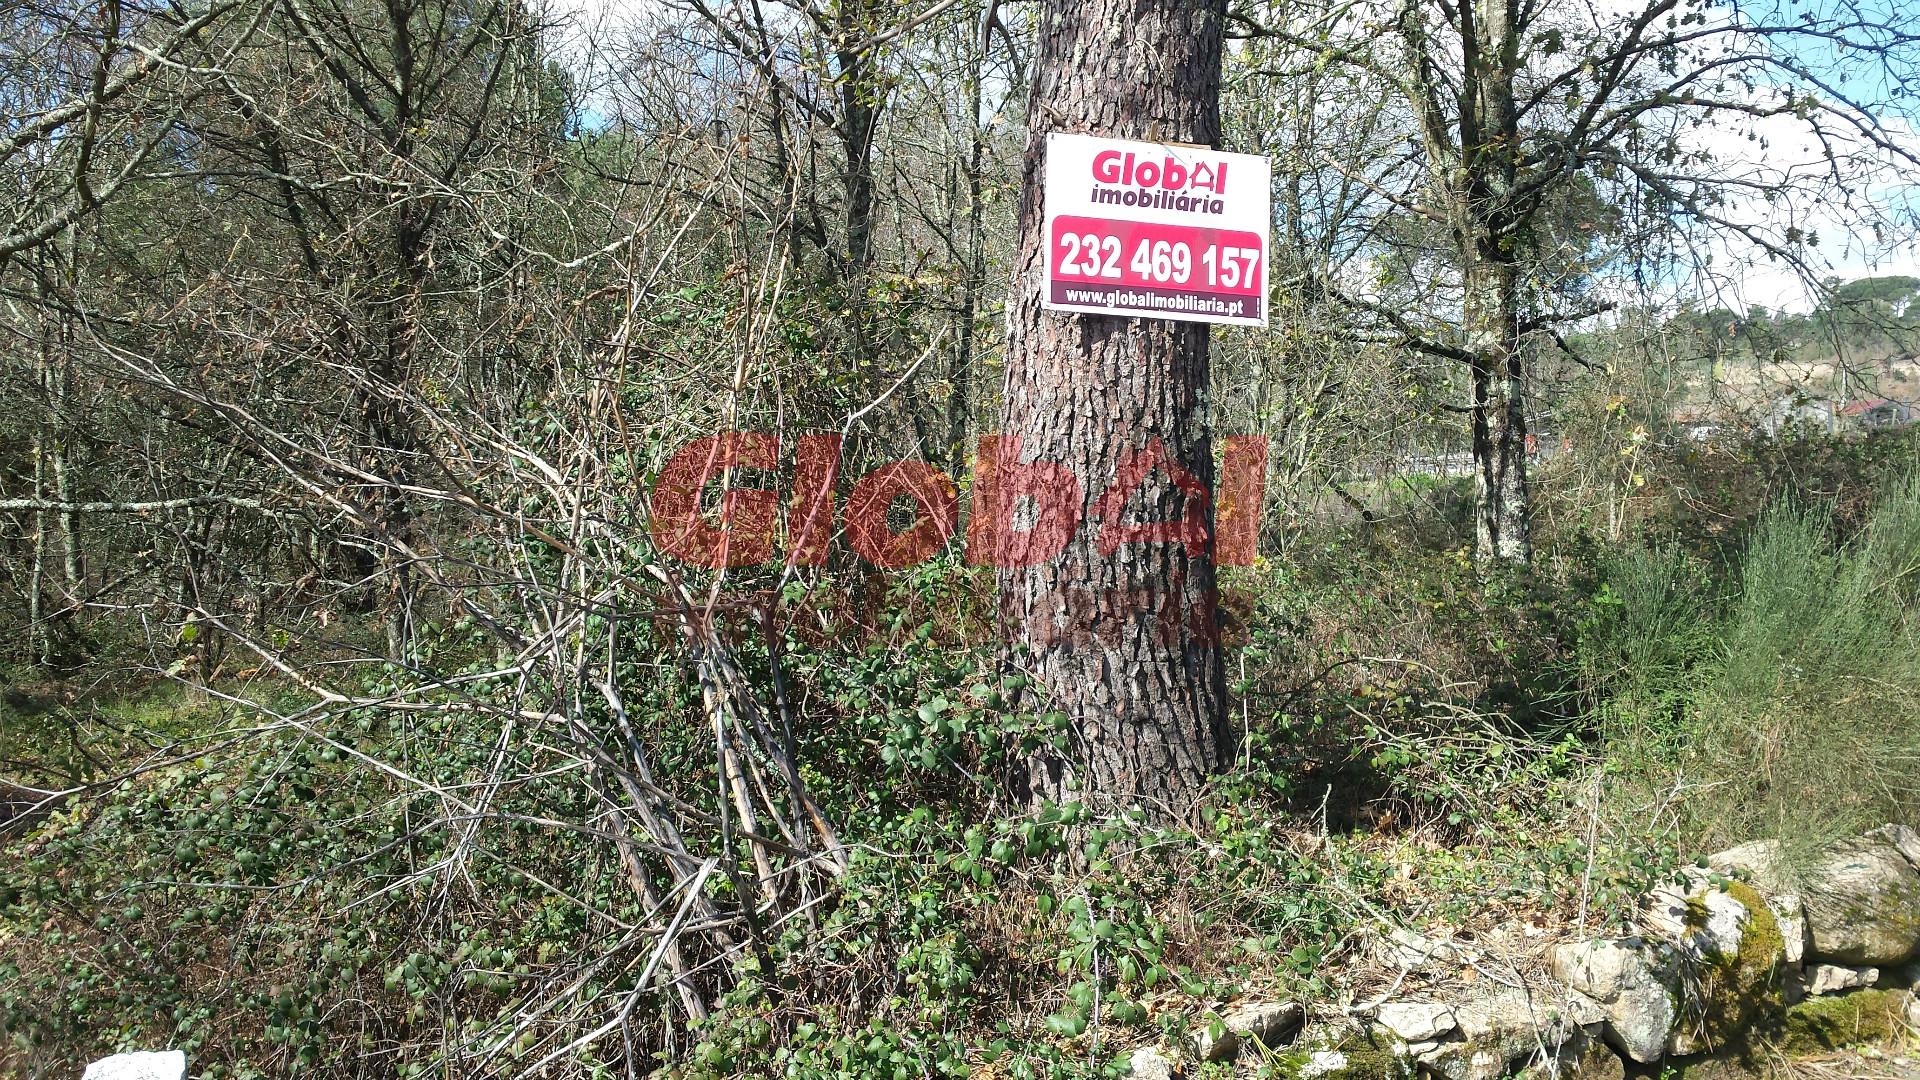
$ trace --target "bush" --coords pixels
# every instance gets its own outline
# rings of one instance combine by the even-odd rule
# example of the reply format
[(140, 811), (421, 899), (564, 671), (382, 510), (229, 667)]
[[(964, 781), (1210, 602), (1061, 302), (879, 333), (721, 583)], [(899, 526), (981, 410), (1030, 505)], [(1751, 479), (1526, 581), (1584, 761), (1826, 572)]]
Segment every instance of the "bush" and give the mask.
[(1911, 813), (1920, 769), (1914, 755), (1913, 714), (1920, 697), (1920, 636), (1913, 600), (1913, 570), (1920, 565), (1920, 477), (1907, 477), (1880, 499), (1862, 532), (1847, 546), (1833, 544), (1828, 513), (1789, 506), (1767, 516), (1741, 565), (1741, 595), (1725, 619), (1723, 664), (1704, 694), (1700, 756), (1721, 787), (1700, 824), (1716, 840), (1764, 834), (1813, 843)]
[(1664, 789), (1681, 830), (1699, 844), (1719, 846), (1765, 835), (1802, 849), (1886, 820), (1911, 820), (1920, 786), (1912, 716), (1920, 701), (1920, 473), (1886, 484), (1863, 525), (1849, 539), (1839, 539), (1831, 506), (1784, 501), (1763, 515), (1733, 569), (1730, 595), (1718, 613), (1703, 566), (1674, 550), (1637, 551), (1608, 559), (1580, 651), (1583, 675), (1606, 695), (1597, 708), (1613, 768), (1642, 781), (1626, 788), (1639, 811), (1651, 789)]
[(1578, 661), (1582, 682), (1601, 699), (1597, 711), (1602, 731), (1616, 750), (1668, 762), (1687, 737), (1687, 708), (1695, 670), (1714, 654), (1713, 585), (1704, 567), (1676, 547), (1636, 548), (1599, 553), (1596, 570), (1600, 583), (1593, 596), (1591, 613), (1581, 622)]

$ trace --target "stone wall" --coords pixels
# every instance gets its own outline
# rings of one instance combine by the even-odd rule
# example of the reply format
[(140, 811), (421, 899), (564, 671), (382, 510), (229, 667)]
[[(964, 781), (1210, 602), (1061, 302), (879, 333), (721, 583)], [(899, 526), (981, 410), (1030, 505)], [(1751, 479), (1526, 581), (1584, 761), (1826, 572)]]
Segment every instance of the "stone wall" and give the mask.
[[(1388, 1077), (1483, 1080), (1512, 1075), (1616, 1080), (1628, 1070), (1712, 1060), (1737, 1065), (1774, 1053), (1815, 1053), (1903, 1036), (1920, 1023), (1914, 988), (1920, 981), (1920, 833), (1890, 824), (1834, 845), (1797, 876), (1789, 876), (1778, 844), (1762, 840), (1718, 854), (1645, 897), (1632, 934), (1562, 942), (1548, 949), (1543, 979), (1512, 978), (1491, 990), (1387, 999), (1313, 1014), (1293, 1003), (1250, 1003), (1230, 1010), (1174, 1049), (1143, 1048), (1133, 1054), (1133, 1075), (1156, 1080), (1191, 1073), (1193, 1064), (1256, 1056), (1306, 1080), (1384, 1080)], [(1468, 949), (1399, 931), (1381, 938), (1380, 950), (1407, 971), (1427, 962), (1471, 962)]]

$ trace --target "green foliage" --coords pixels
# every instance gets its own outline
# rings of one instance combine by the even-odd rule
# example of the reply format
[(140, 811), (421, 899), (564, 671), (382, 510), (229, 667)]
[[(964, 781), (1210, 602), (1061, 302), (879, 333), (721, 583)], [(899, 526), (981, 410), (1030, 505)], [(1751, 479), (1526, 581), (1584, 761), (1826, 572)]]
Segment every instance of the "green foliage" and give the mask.
[(1614, 748), (1670, 759), (1688, 738), (1687, 707), (1694, 688), (1695, 669), (1713, 656), (1717, 644), (1712, 628), (1714, 584), (1703, 565), (1675, 547), (1633, 547), (1598, 552), (1594, 570), (1597, 581), (1586, 616), (1580, 621), (1576, 661), (1583, 681), (1596, 698), (1597, 720)]
[[(1011, 709), (1028, 686), (993, 657), (987, 575), (945, 558), (883, 581), (831, 574), (788, 586), (771, 643), (752, 616), (723, 626), (747, 677), (768, 686), (777, 663), (798, 718), (794, 735), (810, 789), (853, 850), (849, 872), (774, 935), (768, 955), (727, 957), (734, 980), (707, 1023), (673, 1030), (675, 1077), (1115, 1076), (1121, 1049), (1186, 1032), (1244, 996), (1319, 1000), (1346, 992), (1339, 980), (1379, 922), (1466, 934), (1519, 920), (1611, 922), (1713, 836), (1746, 839), (1805, 819), (1868, 822), (1899, 813), (1898, 727), (1918, 680), (1911, 613), (1920, 578), (1920, 485), (1905, 481), (1854, 515), (1786, 504), (1770, 512), (1729, 564), (1677, 544), (1567, 543), (1532, 576), (1483, 576), (1456, 547), (1430, 548), (1388, 529), (1362, 550), (1330, 537), (1295, 559), (1231, 571), (1225, 585), (1239, 755), (1193, 820), (1169, 826), (1071, 804), (1010, 816), (997, 799), (1005, 762), (1065, 742), (1065, 718), (1048, 708)], [(419, 790), (364, 767), (356, 752), (403, 763), (411, 776), (456, 791), (486, 775), (502, 733), (475, 713), (353, 709), (331, 717), (318, 738), (290, 729), (217, 744), (235, 714), (168, 695), (112, 706), (119, 724), (214, 745), (203, 759), (142, 776), (12, 842), (15, 873), (0, 873), (0, 1034), (27, 1060), (72, 1065), (103, 1048), (180, 1044), (213, 1076), (344, 1075), (378, 1052), (403, 1076), (467, 1069), (541, 993), (602, 958), (627, 974), (583, 979), (581, 1016), (633, 999), (640, 1024), (658, 1024), (660, 990), (630, 982), (646, 952), (612, 927), (645, 919), (600, 835), (558, 823), (594, 821), (593, 799), (538, 739), (509, 741), (515, 783), (497, 793), (496, 816), (471, 826)], [(646, 719), (659, 773), (691, 805), (712, 808), (717, 779), (692, 674), (665, 653), (667, 635), (637, 623), (614, 670), (630, 712)], [(469, 677), (461, 693), (490, 701), (515, 693), (478, 626), (461, 617), (425, 633), (420, 660)], [(625, 1044), (610, 1037), (577, 1051), (567, 1066), (584, 1076), (619, 1075)], [(558, 1044), (528, 1033), (508, 1039), (486, 1069), (507, 1076)], [(367, 674), (367, 693), (404, 693), (413, 676), (393, 664)], [(580, 723), (612, 722), (589, 704)]]
[[(0, 876), (0, 1035), (30, 1059), (77, 1066), (100, 1051), (161, 1045), (183, 1047), (207, 1077), (248, 1077), (334, 1069), (377, 1046), (412, 1047), (397, 1071), (423, 1074), (444, 1037), (421, 1038), (444, 1023), (475, 1032), (522, 1004), (536, 974), (580, 954), (616, 946), (588, 907), (633, 920), (642, 914), (583, 837), (533, 826), (530, 819), (580, 817), (579, 790), (555, 777), (502, 795), (501, 809), (526, 816), (490, 827), (465, 859), (470, 889), (444, 895), (431, 872), (443, 859), (460, 857), (463, 829), (435, 804), (343, 759), (339, 745), (377, 751), (404, 741), (417, 776), (452, 784), (487, 760), (489, 744), (455, 722), (439, 719), (396, 732), (379, 723), (349, 724), (325, 744), (291, 732), (256, 739), (143, 776), (100, 802), (80, 804), (48, 821)], [(539, 883), (567, 881), (571, 899)], [(587, 988), (594, 995), (620, 990), (604, 983)]]
[(1808, 846), (1882, 821), (1910, 819), (1920, 795), (1920, 763), (1913, 760), (1910, 716), (1920, 697), (1920, 618), (1913, 579), (1920, 566), (1920, 478), (1918, 473), (1888, 483), (1857, 532), (1842, 540), (1830, 507), (1785, 502), (1764, 514), (1732, 571), (1727, 599), (1718, 603), (1704, 566), (1673, 549), (1628, 551), (1602, 561), (1592, 613), (1583, 624), (1579, 663), (1596, 700), (1614, 769), (1639, 780), (1632, 798), (1679, 783), (1692, 791), (1675, 809), (1684, 832), (1701, 844), (1727, 844), (1762, 835)]
[(1848, 543), (1835, 544), (1826, 512), (1787, 505), (1766, 517), (1740, 565), (1739, 594), (1724, 620), (1721, 664), (1703, 693), (1699, 759), (1722, 786), (1700, 824), (1716, 839), (1761, 835), (1808, 841), (1824, 840), (1887, 820), (1906, 820), (1920, 795), (1920, 763), (1912, 760), (1911, 716), (1920, 696), (1920, 628), (1912, 601), (1916, 550), (1920, 550), (1920, 477), (1910, 477), (1886, 490), (1861, 533)]
[[(1119, 1075), (1119, 1049), (1160, 1027), (1177, 1032), (1196, 1021), (1204, 1003), (1234, 994), (1249, 976), (1271, 978), (1276, 954), (1287, 964), (1289, 992), (1313, 988), (1312, 973), (1345, 924), (1314, 891), (1325, 886), (1322, 872), (1291, 854), (1262, 816), (1222, 809), (1200, 834), (1146, 826), (1134, 817), (1096, 818), (1081, 804), (1045, 807), (1029, 816), (968, 825), (919, 807), (866, 834), (887, 853), (858, 852), (834, 910), (815, 932), (787, 935), (772, 979), (737, 994), (676, 1076), (706, 1080), (774, 1071), (791, 1077), (960, 1076), (987, 1064), (1021, 1077), (1109, 1077)], [(807, 996), (805, 1020), (772, 1007), (772, 985)], [(877, 1001), (860, 995), (876, 979), (891, 989)], [(1193, 902), (1200, 893), (1217, 899), (1195, 920)], [(1275, 870), (1295, 887), (1276, 890)]]

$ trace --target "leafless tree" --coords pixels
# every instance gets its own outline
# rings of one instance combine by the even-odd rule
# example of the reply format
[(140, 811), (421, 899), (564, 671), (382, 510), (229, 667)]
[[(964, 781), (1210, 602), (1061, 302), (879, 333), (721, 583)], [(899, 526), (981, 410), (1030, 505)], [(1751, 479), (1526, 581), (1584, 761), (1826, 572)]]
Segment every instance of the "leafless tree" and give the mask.
[[(1280, 82), (1329, 64), (1342, 66), (1393, 93), (1404, 150), (1373, 163), (1336, 162), (1392, 210), (1446, 237), (1444, 322), (1409, 318), (1402, 306), (1350, 286), (1342, 292), (1352, 310), (1429, 356), (1464, 365), (1472, 394), (1467, 404), (1478, 485), (1476, 549), (1485, 561), (1523, 563), (1531, 556), (1526, 447), (1530, 357), (1563, 328), (1611, 305), (1604, 296), (1566, 296), (1542, 267), (1551, 244), (1546, 219), (1573, 189), (1588, 185), (1602, 203), (1653, 208), (1664, 247), (1638, 249), (1645, 258), (1701, 244), (1696, 226), (1795, 265), (1808, 265), (1805, 228), (1756, 218), (1750, 206), (1790, 200), (1804, 213), (1820, 203), (1881, 227), (1895, 224), (1870, 193), (1876, 175), (1920, 164), (1920, 148), (1903, 128), (1886, 124), (1884, 94), (1899, 93), (1920, 57), (1920, 22), (1901, 4), (1851, 5), (1825, 13), (1686, 0), (1651, 0), (1616, 11), (1549, 2), (1408, 0), (1388, 7), (1257, 6), (1236, 10), (1235, 28), (1293, 51), (1268, 68)], [(1812, 167), (1728, 157), (1703, 142), (1702, 131), (1768, 135), (1767, 125), (1784, 125), (1826, 152)]]

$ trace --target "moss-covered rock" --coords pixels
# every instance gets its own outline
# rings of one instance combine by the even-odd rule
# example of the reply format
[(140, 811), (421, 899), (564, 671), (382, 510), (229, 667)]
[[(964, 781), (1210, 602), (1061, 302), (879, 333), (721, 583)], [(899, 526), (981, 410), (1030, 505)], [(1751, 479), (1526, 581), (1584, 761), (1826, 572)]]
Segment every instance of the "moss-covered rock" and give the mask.
[(1812, 946), (1810, 958), (1851, 966), (1886, 966), (1900, 964), (1920, 952), (1920, 870), (1905, 852), (1920, 848), (1920, 838), (1901, 826), (1887, 826), (1833, 845), (1806, 873), (1805, 899)]
[(1712, 1055), (1685, 1059), (1672, 1059), (1660, 1063), (1657, 1067), (1644, 1070), (1639, 1075), (1660, 1080), (1778, 1080), (1771, 1059), (1745, 1048), (1737, 1048)]
[(1888, 1042), (1904, 1035), (1906, 1010), (1911, 999), (1906, 991), (1865, 989), (1842, 995), (1811, 998), (1787, 1009), (1779, 1031), (1778, 1043), (1791, 1056), (1815, 1055), (1846, 1047)]
[[(1689, 897), (1690, 918), (1703, 928), (1690, 939), (1689, 989), (1679, 1022), (1669, 1042), (1669, 1051), (1682, 1055), (1711, 1051), (1738, 1042), (1750, 1029), (1775, 1023), (1784, 1007), (1782, 965), (1785, 943), (1779, 923), (1759, 893), (1745, 882), (1729, 881), (1716, 888), (1711, 886)], [(1703, 929), (1716, 918), (1726, 920), (1718, 934)]]
[(1902, 991), (1865, 990), (1845, 995), (1810, 999), (1788, 1008), (1769, 1025), (1759, 1028), (1712, 1054), (1686, 1058), (1672, 1058), (1633, 1070), (1637, 1075), (1668, 1080), (1757, 1080), (1778, 1077), (1780, 1058), (1826, 1057), (1838, 1050), (1891, 1042), (1903, 1037), (1905, 1011), (1911, 996)]

